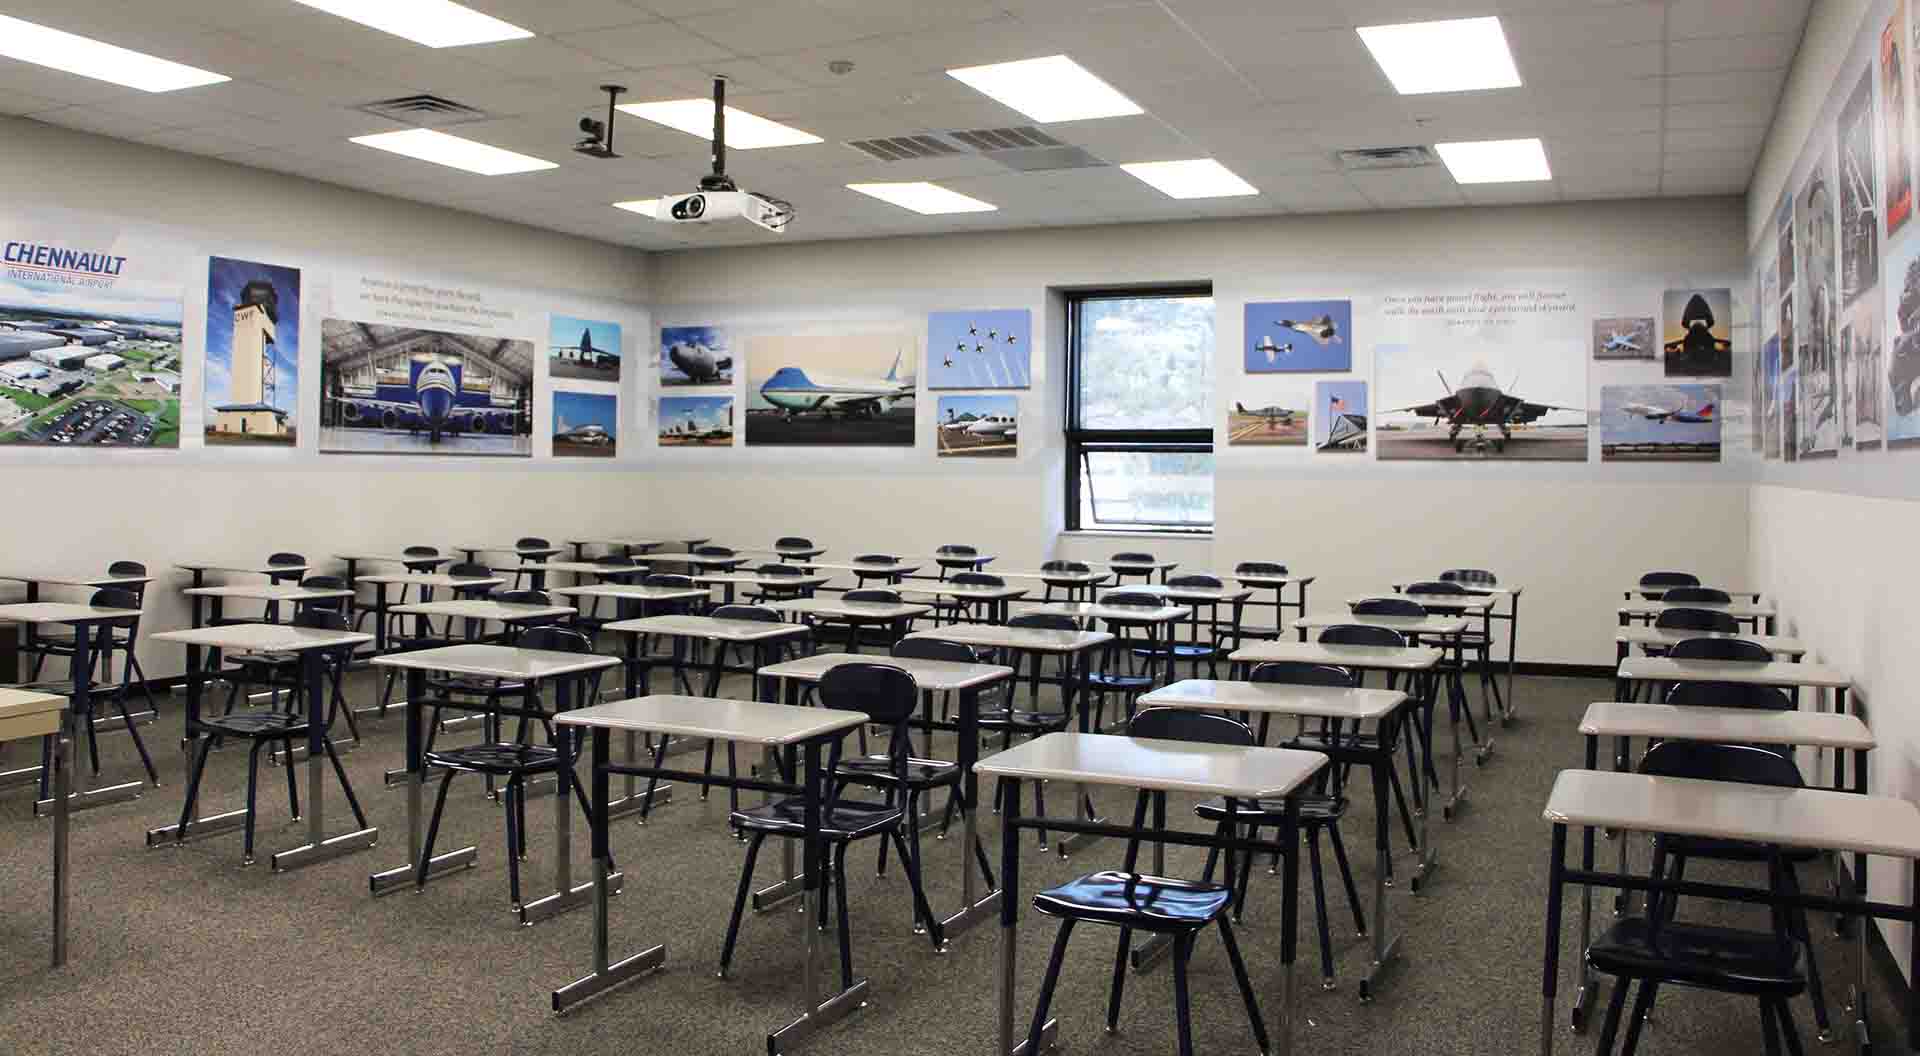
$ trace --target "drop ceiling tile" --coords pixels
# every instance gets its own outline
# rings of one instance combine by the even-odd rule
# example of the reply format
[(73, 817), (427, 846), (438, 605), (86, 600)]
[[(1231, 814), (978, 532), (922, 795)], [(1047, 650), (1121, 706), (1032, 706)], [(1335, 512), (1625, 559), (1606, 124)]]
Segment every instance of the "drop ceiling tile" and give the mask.
[(1719, 173), (1736, 172), (1750, 172), (1757, 158), (1758, 151), (1757, 147), (1748, 149), (1724, 150), (1666, 150), (1664, 157), (1664, 168), (1668, 173), (1702, 171)]
[(643, 68), (659, 66), (674, 66), (734, 58), (733, 51), (672, 23), (656, 20), (579, 33), (560, 34), (555, 39), (558, 43), (605, 60), (621, 68)]
[(737, 55), (753, 56), (858, 40), (900, 31), (885, 18), (867, 19), (851, 13), (835, 12), (809, 0), (795, 1), (756, 9), (746, 16), (736, 10), (674, 19), (678, 26)]
[[(937, 71), (907, 45), (913, 34), (895, 35), (764, 55), (758, 58), (767, 67), (797, 82), (818, 88), (851, 91), (861, 85)], [(837, 74), (828, 69), (829, 62), (851, 61), (855, 68), (847, 74)]]
[(1774, 33), (1741, 36), (1679, 40), (1667, 45), (1668, 74), (1675, 75), (1782, 69), (1790, 65), (1799, 43), (1799, 33)]
[(1748, 173), (1719, 175), (1705, 172), (1699, 173), (1666, 174), (1661, 181), (1661, 195), (1666, 196), (1719, 194), (1739, 194), (1747, 187)]
[(1562, 197), (1561, 189), (1552, 181), (1537, 183), (1489, 184), (1465, 186), (1461, 189), (1469, 205), (1498, 205), (1546, 203), (1559, 201)]
[(1584, 42), (1595, 48), (1642, 43), (1658, 43), (1664, 40), (1664, 5), (1660, 3), (1618, 3), (1605, 5), (1589, 5), (1581, 9), (1509, 14), (1502, 17), (1502, 26), (1517, 60), (1535, 51), (1560, 52), (1567, 50), (1569, 42)]
[(458, 49), (459, 57), (476, 65), (503, 72), (516, 77), (529, 77), (610, 71), (635, 64), (612, 61), (548, 37), (534, 37), (471, 46)]
[(39, 111), (58, 109), (61, 105), (53, 100), (41, 98), (22, 92), (0, 94), (0, 114), (16, 116), (30, 114)]
[(543, 36), (621, 25), (649, 19), (651, 15), (644, 4), (629, 3), (624, 0), (484, 0), (473, 5), (494, 16)]
[(1748, 102), (1674, 105), (1667, 108), (1666, 122), (1669, 129), (1710, 129), (1768, 123), (1772, 117), (1773, 100), (1752, 100)]
[(1778, 33), (1798, 36), (1804, 27), (1811, 0), (1671, 0), (1668, 30), (1672, 38), (1717, 37), (1737, 34)]
[(0, 95), (15, 94), (33, 96), (63, 106), (93, 104), (128, 98), (145, 93), (129, 88), (21, 62), (0, 58)]
[(41, 122), (129, 140), (168, 127), (142, 116), (95, 106), (72, 106), (37, 112), (32, 118)]
[(1739, 102), (1764, 99), (1770, 102), (1778, 99), (1786, 79), (1786, 68), (1764, 71), (1747, 71), (1712, 74), (1691, 74), (1667, 77), (1665, 81), (1667, 100), (1673, 103)]
[(1725, 126), (1703, 129), (1673, 129), (1666, 132), (1665, 142), (1667, 149), (1675, 151), (1719, 150), (1737, 150), (1756, 155), (1769, 129), (1765, 124), (1742, 126)]
[(1605, 84), (1621, 80), (1659, 76), (1668, 72), (1664, 67), (1664, 46), (1659, 41), (1587, 47), (1580, 46), (1577, 41), (1563, 42), (1555, 46), (1544, 45), (1516, 55), (1516, 65), (1523, 81), (1522, 91), (1537, 89), (1546, 85), (1583, 84)]

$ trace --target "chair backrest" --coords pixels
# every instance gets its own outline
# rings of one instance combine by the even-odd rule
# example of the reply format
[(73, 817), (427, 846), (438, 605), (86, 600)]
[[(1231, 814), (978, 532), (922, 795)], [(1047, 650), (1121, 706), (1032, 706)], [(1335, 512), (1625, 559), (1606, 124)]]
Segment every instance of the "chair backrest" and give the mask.
[(1014, 616), (1007, 621), (1007, 626), (1012, 627), (1067, 631), (1076, 631), (1081, 629), (1078, 622), (1074, 617), (1063, 615), (1035, 613), (1022, 613)]
[(1353, 688), (1357, 683), (1354, 673), (1347, 668), (1299, 661), (1276, 661), (1261, 663), (1254, 667), (1249, 676), (1249, 680), (1256, 683), (1270, 683), (1347, 688)]
[(520, 550), (533, 549), (549, 549), (551, 545), (547, 538), (528, 536), (516, 540), (515, 547)]
[(866, 553), (857, 555), (853, 559), (853, 563), (886, 564), (895, 564), (899, 562), (896, 556), (882, 553)]
[(1675, 643), (1667, 654), (1674, 659), (1690, 659), (1744, 661), (1763, 663), (1769, 662), (1774, 658), (1771, 651), (1755, 642), (1737, 638), (1691, 638)]
[(306, 559), (303, 555), (293, 552), (276, 552), (269, 555), (267, 562), (268, 566), (306, 565)]
[(961, 643), (932, 638), (908, 638), (895, 642), (890, 653), (896, 658), (915, 659), (961, 663), (980, 663), (979, 655), (971, 647)]
[(1400, 598), (1368, 598), (1351, 604), (1351, 612), (1357, 616), (1384, 616), (1422, 618), (1427, 615), (1426, 607), (1417, 602)]
[(1257, 741), (1248, 726), (1223, 715), (1177, 708), (1160, 707), (1141, 710), (1129, 721), (1128, 736), (1238, 746), (1253, 746)]
[(1326, 627), (1319, 633), (1318, 640), (1320, 644), (1406, 647), (1406, 638), (1399, 632), (1390, 628), (1353, 624), (1340, 624)]
[(1080, 574), (1091, 572), (1091, 566), (1084, 562), (1061, 559), (1055, 559), (1044, 562), (1041, 566), (1041, 571)]
[(102, 588), (96, 590), (90, 599), (89, 604), (95, 607), (139, 610), (142, 606), (141, 597), (134, 592), (123, 588)]
[(436, 557), (441, 554), (437, 547), (422, 545), (413, 545), (403, 548), (403, 556), (412, 557)]
[(974, 546), (963, 544), (946, 544), (937, 547), (935, 551), (936, 555), (956, 557), (973, 557), (978, 555), (978, 549)]
[(493, 600), (508, 604), (539, 605), (552, 605), (552, 599), (545, 591), (532, 589), (511, 589), (498, 591), (493, 595)]
[(1147, 565), (1154, 564), (1156, 559), (1151, 553), (1143, 552), (1120, 552), (1112, 555), (1109, 563), (1120, 565)]
[(738, 604), (729, 604), (716, 607), (709, 614), (715, 618), (760, 622), (778, 623), (782, 622), (780, 614), (775, 610), (762, 606)]
[(1691, 573), (1668, 571), (1657, 571), (1644, 574), (1639, 581), (1640, 587), (1661, 588), (1689, 586), (1699, 586), (1701, 582), (1697, 576)]
[(1461, 583), (1482, 586), (1496, 586), (1498, 582), (1497, 576), (1492, 572), (1484, 569), (1458, 568), (1445, 570), (1437, 578), (1442, 581)]
[(810, 549), (813, 545), (811, 540), (805, 537), (785, 536), (776, 540), (775, 545), (776, 549)]
[[(341, 578), (329, 575), (307, 576), (299, 582), (299, 587), (312, 590), (340, 590), (347, 589), (347, 583)], [(317, 599), (302, 603), (300, 608), (320, 610), (344, 610), (349, 598), (344, 597)]]
[(1236, 575), (1249, 576), (1285, 576), (1288, 572), (1288, 567), (1284, 563), (1261, 561), (1245, 561), (1237, 564), (1234, 570)]
[(642, 578), (642, 584), (646, 586), (668, 588), (692, 588), (696, 586), (691, 577), (682, 574), (652, 573)]
[(768, 562), (756, 566), (755, 571), (758, 575), (770, 577), (800, 577), (804, 574), (804, 570), (798, 566), (780, 562)]
[(1725, 781), (1778, 787), (1797, 788), (1805, 786), (1803, 778), (1795, 763), (1778, 753), (1750, 746), (1674, 740), (1661, 742), (1646, 751), (1638, 767), (1640, 773), (1649, 775)]
[(1712, 610), (1688, 608), (1677, 608), (1663, 611), (1655, 618), (1654, 627), (1662, 629), (1735, 633), (1739, 630), (1739, 623), (1728, 613)]
[(554, 626), (534, 626), (524, 631), (515, 642), (518, 647), (559, 652), (584, 654), (593, 652), (591, 639), (583, 632), (573, 628)]
[(1779, 687), (1727, 682), (1688, 682), (1674, 685), (1663, 700), (1669, 705), (1735, 708), (1751, 710), (1784, 711), (1796, 710), (1790, 695)]
[(143, 563), (129, 560), (119, 560), (111, 563), (106, 573), (111, 576), (142, 576), (147, 574), (147, 568)]
[(955, 574), (950, 580), (953, 584), (997, 588), (1006, 586), (1004, 578), (993, 574), (970, 571), (964, 571)]
[(614, 568), (638, 568), (638, 564), (629, 556), (623, 555), (609, 554), (594, 558), (593, 563), (598, 566)]
[(1470, 596), (1471, 592), (1459, 581), (1433, 580), (1412, 583), (1406, 586), (1403, 593), (1411, 595)]
[(1174, 587), (1209, 589), (1220, 589), (1224, 587), (1224, 583), (1219, 577), (1204, 573), (1186, 573), (1170, 577), (1167, 581), (1167, 585)]
[(719, 557), (732, 557), (737, 555), (735, 550), (726, 546), (710, 544), (704, 544), (693, 548), (691, 552), (696, 556)]
[(1661, 600), (1672, 603), (1704, 603), (1725, 604), (1730, 603), (1731, 597), (1727, 592), (1713, 588), (1690, 586), (1672, 588), (1665, 591)]
[(1135, 590), (1117, 589), (1107, 593), (1099, 599), (1102, 605), (1133, 606), (1157, 608), (1165, 604), (1165, 599), (1151, 592), (1146, 592)]
[(344, 613), (333, 609), (307, 607), (295, 615), (293, 622), (294, 626), (306, 628), (345, 631), (350, 629), (350, 624)]
[(843, 595), (843, 600), (850, 602), (866, 602), (900, 604), (901, 596), (896, 590), (875, 588), (850, 590), (846, 591)]
[(494, 578), (494, 573), (491, 567), (477, 562), (458, 562), (448, 567), (446, 571), (449, 576), (460, 578)]
[[(819, 683), (818, 690), (822, 705), (827, 708), (862, 712), (878, 723), (901, 727), (918, 712), (919, 687), (911, 675), (901, 668), (880, 662), (851, 662), (837, 665), (827, 671)], [(895, 737), (894, 742), (904, 764), (907, 747), (906, 737)]]

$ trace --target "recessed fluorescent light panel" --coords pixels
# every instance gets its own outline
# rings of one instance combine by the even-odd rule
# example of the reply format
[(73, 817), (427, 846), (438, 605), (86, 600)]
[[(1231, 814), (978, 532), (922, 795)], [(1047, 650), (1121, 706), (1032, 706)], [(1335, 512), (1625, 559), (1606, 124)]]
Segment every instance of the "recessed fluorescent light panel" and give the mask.
[(533, 32), (448, 0), (295, 0), (305, 5), (432, 48), (441, 48), (534, 37)]
[(947, 70), (949, 75), (1039, 123), (1049, 123), (1140, 114), (1143, 108), (1064, 54), (1040, 58)]
[(1541, 139), (1531, 139), (1446, 143), (1438, 143), (1434, 147), (1458, 184), (1470, 184), (1551, 181), (1552, 176)]
[(846, 185), (849, 189), (924, 215), (995, 211), (998, 206), (945, 188), (930, 182), (892, 182), (888, 183), (858, 183)]
[(481, 175), (493, 176), (557, 168), (556, 163), (428, 129), (410, 129), (351, 138), (351, 142), (365, 146)]
[(153, 93), (163, 92), (229, 81), (229, 77), (0, 14), (0, 55), (29, 63)]
[[(824, 142), (820, 137), (729, 106), (725, 108), (726, 122), (726, 146), (731, 149), (752, 149), (811, 144)], [(624, 104), (616, 107), (619, 111), (711, 141), (714, 112), (712, 99), (696, 99)]]
[(1258, 190), (1212, 158), (1147, 163), (1122, 164), (1123, 170), (1172, 198), (1191, 199), (1258, 195)]
[(1512, 88), (1522, 85), (1498, 17), (1473, 18), (1361, 27), (1356, 31), (1397, 92), (1405, 95)]

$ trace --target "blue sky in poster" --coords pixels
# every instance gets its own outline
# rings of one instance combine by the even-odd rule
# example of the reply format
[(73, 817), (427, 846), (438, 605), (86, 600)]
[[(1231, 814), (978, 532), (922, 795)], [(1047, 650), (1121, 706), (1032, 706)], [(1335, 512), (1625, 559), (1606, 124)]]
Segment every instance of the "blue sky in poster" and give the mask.
[(1012, 417), (1017, 416), (1018, 397), (1007, 395), (982, 396), (939, 396), (937, 410), (939, 423), (945, 423), (957, 417), (971, 414), (977, 418), (991, 415)]
[(271, 402), (275, 406), (290, 413), (297, 413), (301, 279), (298, 269), (214, 256), (210, 258), (206, 336), (205, 393), (208, 407), (228, 403), (231, 389), (231, 364), (234, 306), (247, 282), (262, 278), (272, 283), (278, 300), (273, 357), (277, 381)]
[[(667, 351), (676, 344), (702, 345), (719, 354), (725, 354), (730, 351), (726, 332), (722, 327), (694, 325), (661, 328), (660, 344), (657, 355), (662, 380), (685, 383), (688, 377), (674, 365)], [(722, 374), (721, 383), (729, 382), (732, 376), (730, 371)]]
[[(1602, 444), (1695, 444), (1720, 442), (1722, 431), (1721, 386), (1716, 384), (1653, 384), (1649, 385), (1610, 385), (1602, 387), (1600, 427)], [(1647, 418), (1644, 413), (1630, 413), (1624, 409), (1630, 405), (1640, 405), (1644, 408), (1691, 413), (1700, 411), (1708, 404), (1713, 405), (1712, 421), (1704, 423), (1690, 423), (1669, 419), (1663, 423)]]
[(1319, 381), (1315, 387), (1314, 405), (1310, 417), (1312, 429), (1312, 443), (1316, 446), (1325, 443), (1335, 417), (1341, 414), (1369, 415), (1369, 407), (1366, 381)]
[(618, 438), (618, 399), (616, 395), (555, 390), (553, 394), (553, 428), (555, 435), (590, 425), (600, 425), (610, 436)]
[(1028, 388), (1031, 384), (1032, 323), (1030, 309), (931, 312), (928, 325), (928, 388), (933, 389), (977, 388)]
[[(1252, 302), (1246, 303), (1244, 317), (1244, 370), (1249, 373), (1350, 371), (1352, 367), (1352, 308), (1350, 300), (1309, 300), (1303, 301)], [(1324, 317), (1330, 319), (1334, 333), (1323, 345), (1315, 336), (1284, 325), (1289, 322), (1303, 324), (1316, 323)]]
[(549, 331), (549, 342), (551, 349), (578, 348), (583, 331), (589, 334), (594, 349), (618, 359), (621, 355), (621, 329), (618, 324), (604, 321), (585, 320), (554, 313), (550, 316)]
[(729, 427), (730, 407), (734, 398), (730, 395), (715, 396), (685, 396), (661, 397), (659, 401), (659, 422), (662, 428), (683, 425), (691, 419), (697, 429), (706, 430)]

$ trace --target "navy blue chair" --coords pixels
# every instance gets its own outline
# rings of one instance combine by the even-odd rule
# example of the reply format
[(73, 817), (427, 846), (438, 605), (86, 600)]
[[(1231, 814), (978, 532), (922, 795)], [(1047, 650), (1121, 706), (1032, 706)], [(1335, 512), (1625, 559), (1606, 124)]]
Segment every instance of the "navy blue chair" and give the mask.
[(1694, 586), (1673, 587), (1666, 591), (1661, 600), (1671, 604), (1705, 603), (1710, 604), (1729, 604), (1732, 598), (1728, 592), (1714, 588)]
[(1680, 641), (1671, 648), (1668, 655), (1674, 659), (1692, 659), (1765, 663), (1773, 661), (1773, 654), (1769, 649), (1754, 642), (1737, 638), (1692, 638)]
[[(1057, 584), (1043, 578), (1045, 586), (1042, 602), (1055, 601), (1053, 593), (1057, 586), (1063, 593), (1063, 600), (1072, 601), (1084, 595), (1091, 598), (1093, 589), (1091, 585), (1084, 585), (1068, 583)], [(1057, 573), (1076, 576), (1088, 574), (1093, 570), (1088, 563), (1074, 560), (1060, 559), (1052, 559), (1042, 563), (1040, 570), (1043, 573)]]

